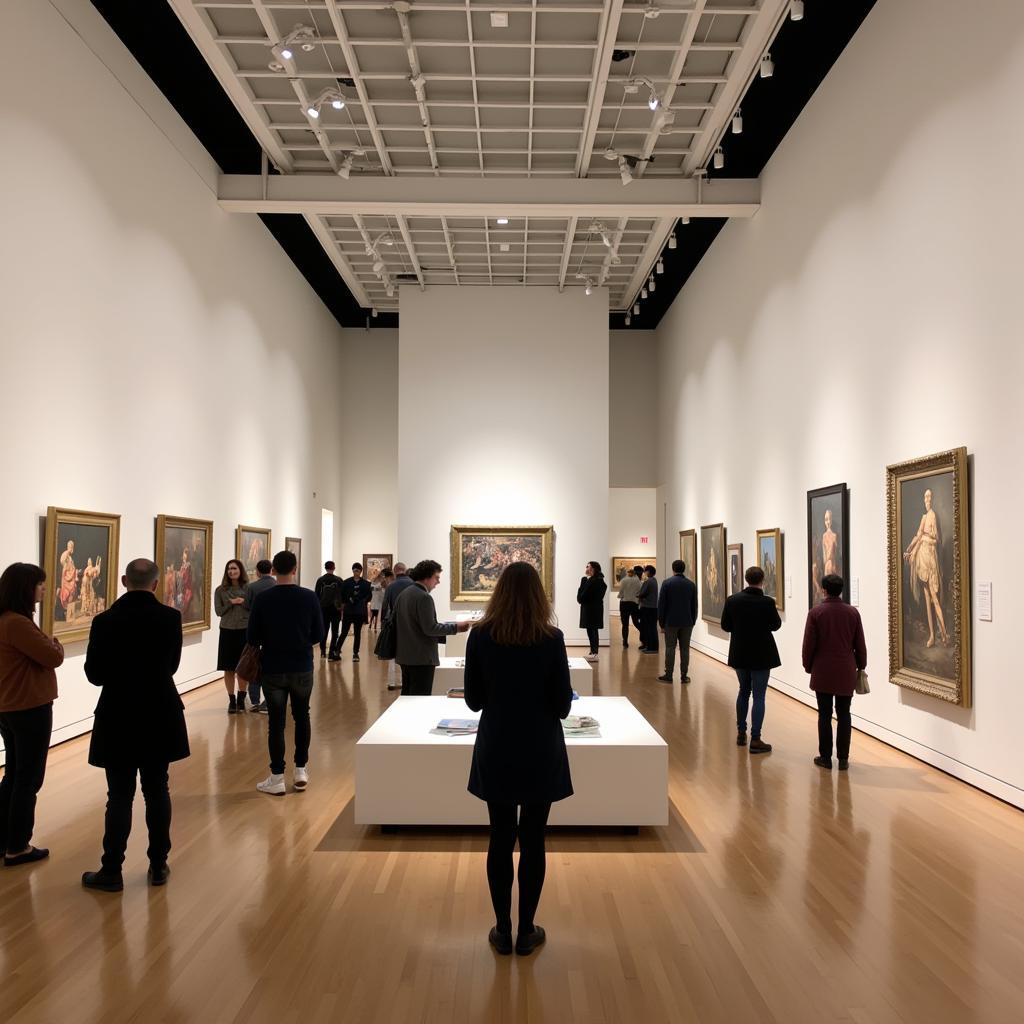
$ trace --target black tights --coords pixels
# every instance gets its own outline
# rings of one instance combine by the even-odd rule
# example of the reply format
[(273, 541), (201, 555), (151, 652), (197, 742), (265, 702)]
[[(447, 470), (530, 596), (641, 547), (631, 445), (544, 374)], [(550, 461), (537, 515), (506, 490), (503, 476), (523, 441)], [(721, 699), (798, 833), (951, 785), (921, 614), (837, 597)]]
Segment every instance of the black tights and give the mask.
[(511, 935), (511, 906), (514, 871), (513, 852), (518, 838), (520, 850), (518, 874), (519, 892), (519, 933), (528, 933), (533, 930), (534, 918), (544, 883), (546, 864), (544, 841), (545, 828), (550, 810), (550, 803), (522, 804), (517, 820), (517, 804), (488, 801), (490, 836), (487, 859), (487, 877), (498, 930)]

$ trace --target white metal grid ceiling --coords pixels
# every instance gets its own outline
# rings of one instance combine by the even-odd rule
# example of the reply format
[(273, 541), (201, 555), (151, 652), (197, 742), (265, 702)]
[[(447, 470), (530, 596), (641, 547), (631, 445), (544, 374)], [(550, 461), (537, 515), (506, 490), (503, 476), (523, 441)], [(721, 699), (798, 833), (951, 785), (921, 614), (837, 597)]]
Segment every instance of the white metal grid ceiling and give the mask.
[[(371, 2), (358, 0), (169, 0), (274, 163), (285, 174), (507, 178), (620, 178), (624, 156), (633, 177), (689, 177), (706, 164), (786, 10), (790, 0), (735, 0), (639, 3), (556, 0)], [(494, 217), (317, 216), (311, 226), (363, 306), (397, 310), (396, 284), (500, 285), (608, 286), (612, 309), (628, 309), (650, 274), (675, 218), (514, 218), (500, 226)], [(656, 110), (648, 105), (652, 88), (660, 102)]]

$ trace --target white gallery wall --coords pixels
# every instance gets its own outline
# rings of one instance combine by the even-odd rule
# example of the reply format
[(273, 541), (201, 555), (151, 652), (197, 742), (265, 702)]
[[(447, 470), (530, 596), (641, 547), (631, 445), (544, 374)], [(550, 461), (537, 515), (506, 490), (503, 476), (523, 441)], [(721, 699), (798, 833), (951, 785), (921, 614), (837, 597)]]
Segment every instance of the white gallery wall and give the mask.
[(555, 606), (567, 639), (581, 641), (576, 593), (586, 560), (600, 558), (608, 543), (608, 305), (604, 289), (587, 298), (581, 289), (481, 287), (426, 289), (405, 286), (400, 289), (399, 370), (399, 495), (398, 550), (408, 562), (435, 557), (446, 569), (435, 598), (440, 619), (450, 614), (450, 525), (553, 525), (555, 529)]
[(656, 331), (613, 330), (608, 332), (609, 359), (609, 481), (612, 488), (655, 487), (658, 480), (657, 445), (657, 391), (656, 374), (658, 353)]
[[(290, 534), (306, 541), (304, 582), (311, 584), (319, 557), (321, 508), (339, 509), (341, 330), (259, 220), (222, 213), (211, 189), (217, 168), (87, 1), (61, 0), (59, 7), (42, 0), (10, 0), (0, 7), (0, 34), (17, 41), (0, 66), (0, 135), (9, 147), (0, 165), (0, 273), (4, 294), (0, 315), (4, 500), (0, 505), (0, 563), (40, 560), (39, 521), (49, 504), (121, 514), (120, 572), (128, 558), (154, 554), (154, 516), (161, 513), (214, 519), (214, 583), (234, 550), (234, 528), (239, 523), (272, 527), (275, 548)], [(84, 641), (69, 645), (55, 708), (55, 741), (89, 729), (97, 692), (83, 676)], [(211, 631), (187, 637), (178, 682), (184, 690), (216, 676), (217, 618)]]
[[(607, 573), (611, 587), (611, 566), (613, 557), (631, 556), (637, 565), (657, 564), (658, 523), (657, 518), (657, 490), (653, 487), (612, 487), (609, 491), (609, 533)], [(610, 604), (615, 613), (618, 608), (618, 593), (610, 593)]]
[[(978, 0), (967, 23), (956, 0), (902, 0), (877, 4), (772, 159), (763, 176), (762, 209), (752, 221), (727, 224), (659, 327), (661, 497), (668, 505), (667, 545), (677, 545), (676, 530), (724, 520), (730, 542), (742, 541), (750, 565), (756, 528), (781, 527), (785, 532), (785, 574), (793, 579), (779, 640), (783, 663), (773, 683), (803, 700), (812, 698), (799, 659), (807, 603), (806, 490), (845, 481), (850, 486), (852, 577), (858, 577), (874, 692), (854, 700), (855, 725), (1024, 807), (1024, 763), (1018, 754), (1024, 692), (1019, 682), (1017, 564), (1010, 517), (1024, 499), (1019, 450), (1024, 421), (1019, 391), (1024, 363), (1024, 311), (1019, 298), (1024, 209), (1016, 199), (1024, 153), (1018, 98), (1024, 94), (1024, 4)], [(964, 444), (971, 456), (973, 579), (994, 583), (994, 621), (974, 621), (974, 707), (960, 709), (888, 684), (885, 465)], [(698, 646), (721, 657), (728, 649), (725, 635), (701, 622), (693, 637)]]

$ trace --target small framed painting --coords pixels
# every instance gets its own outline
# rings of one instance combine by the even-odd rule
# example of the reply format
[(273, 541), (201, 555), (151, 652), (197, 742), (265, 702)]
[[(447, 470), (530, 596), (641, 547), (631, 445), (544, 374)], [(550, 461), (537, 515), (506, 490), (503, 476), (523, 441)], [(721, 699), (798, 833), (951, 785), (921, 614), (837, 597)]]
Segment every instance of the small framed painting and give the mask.
[(679, 530), (679, 538), (680, 558), (685, 564), (684, 575), (693, 582), (697, 583), (697, 542), (695, 529)]
[(735, 594), (743, 590), (745, 585), (744, 575), (743, 548), (742, 543), (729, 544), (727, 550), (727, 558), (729, 569), (729, 595)]
[(257, 579), (256, 564), (262, 559), (272, 559), (272, 536), (270, 528), (263, 528), (239, 525), (236, 529), (236, 542), (235, 557), (242, 562), (246, 569), (250, 581)]
[(156, 518), (155, 560), (161, 574), (157, 597), (166, 605), (177, 608), (182, 616), (182, 630), (185, 635), (210, 629), (211, 622), (212, 549), (213, 523), (207, 520), (161, 515)]
[(393, 555), (379, 553), (377, 554), (364, 554), (362, 558), (363, 570), (363, 575), (365, 579), (372, 583), (378, 578), (385, 569), (390, 569), (393, 564)]
[(47, 511), (44, 545), (43, 567), (47, 575), (47, 590), (41, 606), (42, 630), (64, 643), (88, 638), (93, 618), (108, 608), (117, 598), (120, 516), (50, 506)]
[(700, 583), (702, 612), (702, 619), (715, 623), (720, 623), (727, 592), (728, 582), (726, 576), (726, 529), (723, 523), (701, 526), (701, 579)]
[(779, 611), (784, 610), (785, 600), (783, 536), (780, 528), (756, 530), (756, 564), (761, 568), (765, 575), (763, 588), (765, 595), (773, 598)]
[(617, 593), (622, 580), (633, 567), (637, 565), (644, 566), (648, 564), (656, 564), (656, 558), (652, 555), (646, 556), (612, 556), (612, 574), (611, 591)]
[(302, 550), (302, 539), (294, 537), (285, 537), (285, 549), (295, 555), (297, 561), (296, 576), (296, 582), (301, 584)]

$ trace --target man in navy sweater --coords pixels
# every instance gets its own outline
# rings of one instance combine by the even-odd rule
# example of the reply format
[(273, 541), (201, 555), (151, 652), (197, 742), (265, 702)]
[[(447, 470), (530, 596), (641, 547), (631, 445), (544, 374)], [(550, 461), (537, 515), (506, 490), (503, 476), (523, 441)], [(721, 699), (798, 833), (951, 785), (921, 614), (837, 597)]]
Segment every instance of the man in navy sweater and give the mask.
[(672, 564), (673, 575), (662, 584), (658, 600), (658, 624), (665, 635), (665, 673), (658, 677), (659, 681), (672, 683), (676, 645), (680, 646), (680, 669), (682, 683), (689, 683), (688, 669), (691, 632), (697, 620), (698, 605), (696, 585), (684, 575), (685, 563), (677, 558)]
[(296, 791), (305, 790), (308, 784), (307, 762), (311, 732), (309, 706), (313, 683), (313, 648), (324, 638), (324, 624), (319, 602), (313, 591), (296, 584), (297, 557), (289, 551), (280, 551), (275, 556), (272, 563), (277, 585), (258, 595), (253, 603), (247, 630), (247, 642), (260, 647), (262, 684), (269, 715), (268, 743), (270, 758), (270, 775), (256, 786), (259, 791), (273, 795), (285, 795), (285, 735), (286, 712), (290, 699), (295, 728), (295, 742), (293, 784)]

